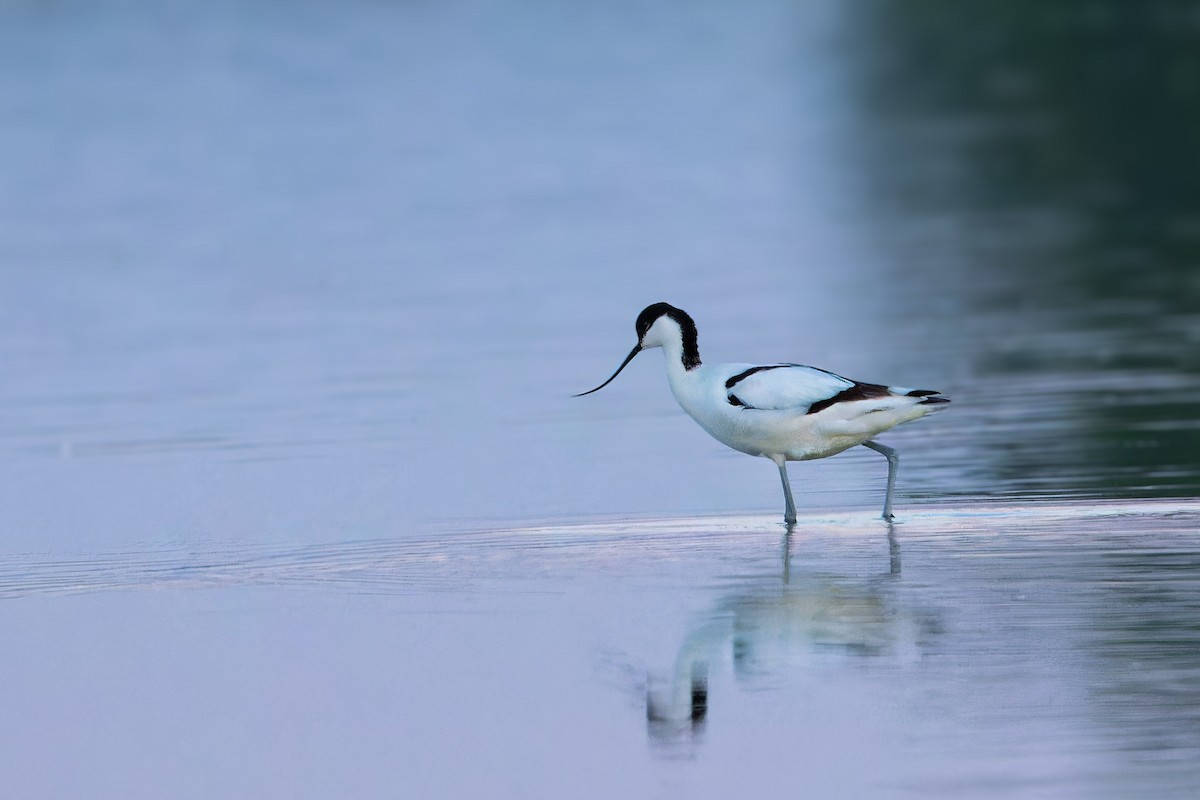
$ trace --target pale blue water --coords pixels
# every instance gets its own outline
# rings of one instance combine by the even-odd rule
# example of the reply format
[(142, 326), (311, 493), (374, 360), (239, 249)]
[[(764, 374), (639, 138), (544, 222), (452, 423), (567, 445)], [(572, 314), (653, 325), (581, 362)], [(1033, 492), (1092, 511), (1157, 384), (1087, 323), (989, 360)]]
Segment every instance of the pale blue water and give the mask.
[[(1200, 364), (1200, 160), (1194, 147), (1195, 6), (986, 4), (967, 16), (927, 2), (616, 3), (589, 9), (534, 3), (127, 2), (8, 3), (0, 12), (0, 610), (9, 654), (0, 669), (0, 771), (12, 796), (653, 796), (810, 793), (827, 796), (1191, 796), (1200, 746), (1200, 542), (1196, 541)], [(877, 519), (885, 465), (867, 450), (791, 469), (802, 519), (784, 572), (776, 469), (715, 444), (675, 407), (653, 352), (599, 394), (570, 399), (606, 377), (632, 345), (636, 312), (664, 299), (693, 313), (707, 361), (805, 361), (864, 380), (940, 388), (956, 400), (948, 412), (888, 434), (903, 456), (893, 539)], [(690, 724), (689, 669), (708, 662), (708, 718)], [(646, 721), (649, 690), (670, 720)]]

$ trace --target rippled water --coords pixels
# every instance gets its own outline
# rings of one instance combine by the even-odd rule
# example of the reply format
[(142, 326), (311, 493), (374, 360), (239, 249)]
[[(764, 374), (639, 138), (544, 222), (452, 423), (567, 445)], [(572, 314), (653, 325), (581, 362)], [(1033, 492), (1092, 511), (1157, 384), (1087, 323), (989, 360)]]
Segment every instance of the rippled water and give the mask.
[[(0, 417), (0, 621), (14, 646), (1, 674), (0, 766), (21, 797), (179, 795), (181, 782), (198, 795), (493, 792), (502, 796), (776, 793), (798, 780), (822, 793), (969, 796), (1189, 796), (1200, 712), (1196, 492), (1200, 484), (1200, 171), (1195, 90), (1198, 4), (984, 2), (967, 11), (921, 1), (610, 4), (589, 9), (538, 4), (223, 1), (199, 6), (116, 0), (102, 3), (10, 2), (0, 14)], [(866, 450), (792, 468), (802, 522), (783, 560), (775, 467), (720, 448), (677, 409), (652, 353), (598, 395), (569, 398), (605, 378), (631, 345), (636, 311), (663, 299), (695, 315), (706, 361), (805, 361), (864, 380), (941, 388), (956, 401), (947, 413), (887, 434), (903, 456), (894, 535), (875, 519), (885, 471)]]

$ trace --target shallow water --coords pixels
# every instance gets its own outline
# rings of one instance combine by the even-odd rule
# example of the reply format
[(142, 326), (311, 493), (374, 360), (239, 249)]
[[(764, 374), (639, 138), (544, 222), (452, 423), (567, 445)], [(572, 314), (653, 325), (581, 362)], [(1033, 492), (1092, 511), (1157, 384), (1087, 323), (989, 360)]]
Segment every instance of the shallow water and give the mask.
[[(1063, 797), (1186, 796), (1200, 774), (1200, 639), (1199, 506), (1194, 501), (927, 508), (892, 526), (853, 512), (812, 516), (784, 537), (773, 519), (751, 516), (612, 522), (302, 546), (167, 547), (66, 559), (9, 558), (0, 573), (6, 641), (21, 643), (6, 671), (6, 715), (0, 728), (6, 771), (22, 796), (73, 794), (86, 774), (89, 790), (103, 796), (149, 796), (187, 785), (186, 795), (410, 793), (443, 796), (481, 791), (500, 796), (562, 796), (769, 794), (800, 784), (812, 793), (907, 797)], [(63, 753), (68, 769), (38, 770), (49, 752)]]
[[(1196, 4), (981, 3), (967, 16), (924, 2), (621, 3), (585, 10), (532, 3), (218, 2), (198, 6), (119, 0), (102, 3), (10, 2), (0, 12), (0, 423), (0, 621), (12, 646), (0, 674), (0, 773), (21, 797), (500, 794), (506, 796), (775, 794), (802, 785), (827, 796), (1187, 796), (1197, 781), (1200, 563), (1194, 498), (1200, 485), (1200, 157), (1195, 148)], [(706, 361), (805, 361), (864, 380), (940, 388), (955, 399), (948, 412), (887, 434), (902, 456), (894, 536), (878, 519), (884, 461), (866, 450), (791, 468), (802, 519), (785, 559), (775, 467), (716, 445), (676, 408), (652, 352), (599, 394), (570, 399), (607, 376), (631, 346), (637, 310), (660, 299), (695, 315)], [(693, 677), (708, 688), (704, 721), (691, 722)]]

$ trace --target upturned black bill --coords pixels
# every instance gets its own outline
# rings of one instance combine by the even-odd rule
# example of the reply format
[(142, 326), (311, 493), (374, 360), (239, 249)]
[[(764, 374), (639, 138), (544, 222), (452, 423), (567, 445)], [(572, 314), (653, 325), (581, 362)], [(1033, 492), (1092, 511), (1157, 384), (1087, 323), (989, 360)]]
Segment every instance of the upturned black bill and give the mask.
[(633, 349), (610, 378), (595, 388), (590, 390), (573, 396), (578, 397), (593, 393), (606, 386), (614, 380), (617, 376), (640, 351), (641, 347), (640, 343), (633, 348)]

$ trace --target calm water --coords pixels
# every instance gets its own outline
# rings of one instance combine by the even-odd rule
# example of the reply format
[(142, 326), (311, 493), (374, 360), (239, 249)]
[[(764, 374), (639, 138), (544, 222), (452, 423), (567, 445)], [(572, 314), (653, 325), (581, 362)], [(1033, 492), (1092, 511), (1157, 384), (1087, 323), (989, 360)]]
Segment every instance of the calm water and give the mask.
[[(9, 650), (0, 667), (0, 770), (15, 797), (474, 795), (562, 797), (812, 793), (827, 796), (1190, 796), (1200, 778), (1200, 295), (1200, 4), (986, 2), (962, 11), (918, 1), (609, 4), (589, 9), (534, 2), (59, 2), (24, 1), (0, 8), (0, 616)], [(605, 378), (631, 346), (636, 311), (663, 299), (695, 315), (706, 360), (807, 361), (863, 380), (938, 387), (956, 400), (949, 412), (887, 435), (903, 455), (895, 530), (876, 520), (883, 460), (866, 450), (792, 468), (802, 525), (783, 542), (775, 467), (720, 448), (675, 407), (653, 353), (596, 396), (568, 398)]]

